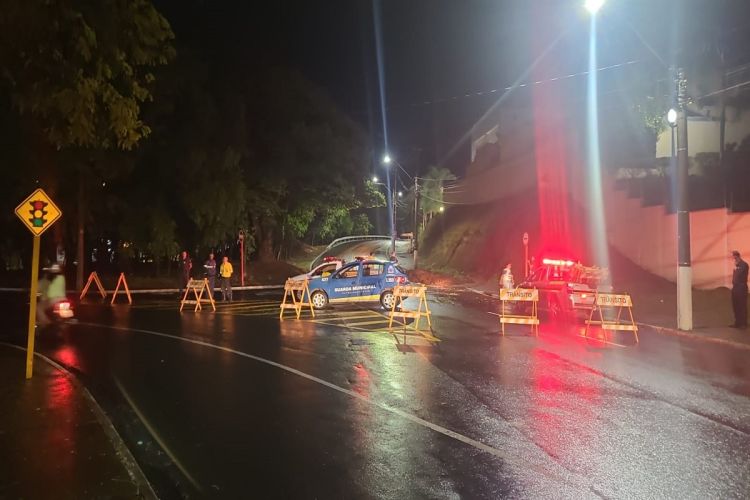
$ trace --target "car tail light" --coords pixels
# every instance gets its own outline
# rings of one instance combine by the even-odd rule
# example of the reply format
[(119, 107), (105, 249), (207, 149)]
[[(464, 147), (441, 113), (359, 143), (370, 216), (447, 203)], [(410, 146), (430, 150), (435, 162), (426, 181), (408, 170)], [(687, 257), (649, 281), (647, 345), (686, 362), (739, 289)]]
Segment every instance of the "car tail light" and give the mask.
[(69, 311), (71, 308), (71, 303), (68, 301), (59, 301), (61, 302), (57, 302), (54, 306), (54, 309), (58, 311)]

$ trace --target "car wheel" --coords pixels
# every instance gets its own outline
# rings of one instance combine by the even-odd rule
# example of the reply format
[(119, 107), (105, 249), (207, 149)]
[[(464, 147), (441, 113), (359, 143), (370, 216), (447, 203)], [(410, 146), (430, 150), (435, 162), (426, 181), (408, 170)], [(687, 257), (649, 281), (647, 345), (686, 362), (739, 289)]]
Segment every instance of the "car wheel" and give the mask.
[(321, 309), (325, 308), (328, 304), (328, 297), (326, 293), (322, 291), (318, 290), (313, 292), (311, 296), (311, 301), (315, 309)]
[(383, 309), (390, 311), (393, 307), (396, 300), (392, 290), (387, 290), (381, 294), (380, 298), (380, 302)]
[(547, 308), (550, 318), (555, 321), (567, 321), (567, 315), (560, 302), (557, 297), (553, 297), (549, 299)]

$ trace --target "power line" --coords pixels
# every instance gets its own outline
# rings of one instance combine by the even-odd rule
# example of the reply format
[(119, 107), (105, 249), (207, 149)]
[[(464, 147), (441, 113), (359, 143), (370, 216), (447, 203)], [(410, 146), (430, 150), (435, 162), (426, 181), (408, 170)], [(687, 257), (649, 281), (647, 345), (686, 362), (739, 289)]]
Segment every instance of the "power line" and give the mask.
[[(416, 107), (429, 105), (486, 95), (490, 95), (498, 92), (507, 91), (517, 88), (529, 87), (539, 85), (555, 82), (588, 75), (590, 72), (589, 70), (550, 78), (549, 79), (523, 83), (512, 86), (488, 90), (472, 92), (461, 95), (456, 95), (448, 97), (422, 101), (422, 102), (409, 104), (413, 107)], [(597, 68), (596, 72), (619, 68), (636, 64), (642, 62), (641, 60), (631, 60), (625, 62)]]
[(695, 98), (697, 100), (716, 95), (749, 85), (750, 85), (750, 80), (745, 80), (747, 81), (737, 84), (712, 92), (703, 95)]

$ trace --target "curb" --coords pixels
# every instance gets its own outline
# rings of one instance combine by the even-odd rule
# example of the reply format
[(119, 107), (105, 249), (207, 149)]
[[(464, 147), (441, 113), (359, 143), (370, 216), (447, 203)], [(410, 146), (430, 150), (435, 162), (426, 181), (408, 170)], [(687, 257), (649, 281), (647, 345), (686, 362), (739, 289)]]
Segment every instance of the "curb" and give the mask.
[[(233, 291), (264, 290), (284, 289), (284, 285), (249, 285), (247, 286), (242, 286), (232, 287)], [(170, 288), (168, 289), (142, 289), (130, 290), (130, 294), (140, 294), (153, 293), (157, 294), (162, 293), (178, 293), (180, 289), (174, 288)], [(0, 288), (0, 292), (28, 292), (29, 288)], [(67, 290), (66, 292), (74, 295), (78, 293), (74, 290)], [(104, 290), (109, 294), (113, 294), (115, 290)]]
[(675, 336), (689, 339), (695, 341), (702, 342), (706, 342), (734, 347), (739, 349), (750, 350), (750, 344), (742, 343), (720, 338), (696, 335), (696, 334), (671, 328), (645, 323), (637, 323), (638, 326), (648, 328), (653, 330), (660, 334)]
[[(84, 397), (89, 403), (97, 421), (102, 427), (108, 439), (113, 446), (118, 457), (138, 489), (141, 498), (149, 500), (158, 500), (158, 497), (132, 454), (117, 431), (109, 418), (90, 392), (72, 373), (63, 366), (51, 359), (35, 351), (34, 355), (62, 373), (81, 391)], [(0, 344), (26, 352), (26, 348), (5, 342), (0, 342)]]

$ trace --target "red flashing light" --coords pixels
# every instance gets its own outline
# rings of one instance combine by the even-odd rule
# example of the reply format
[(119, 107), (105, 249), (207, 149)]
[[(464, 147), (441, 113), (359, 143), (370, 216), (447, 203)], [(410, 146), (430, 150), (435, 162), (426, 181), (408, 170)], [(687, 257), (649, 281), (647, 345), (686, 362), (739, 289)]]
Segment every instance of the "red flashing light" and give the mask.
[(344, 260), (340, 258), (332, 256), (327, 256), (322, 260), (325, 262), (334, 262), (339, 261), (344, 262)]
[(544, 259), (543, 260), (543, 264), (548, 265), (560, 266), (564, 266), (569, 267), (574, 265), (573, 261), (568, 260), (550, 259), (546, 258)]

